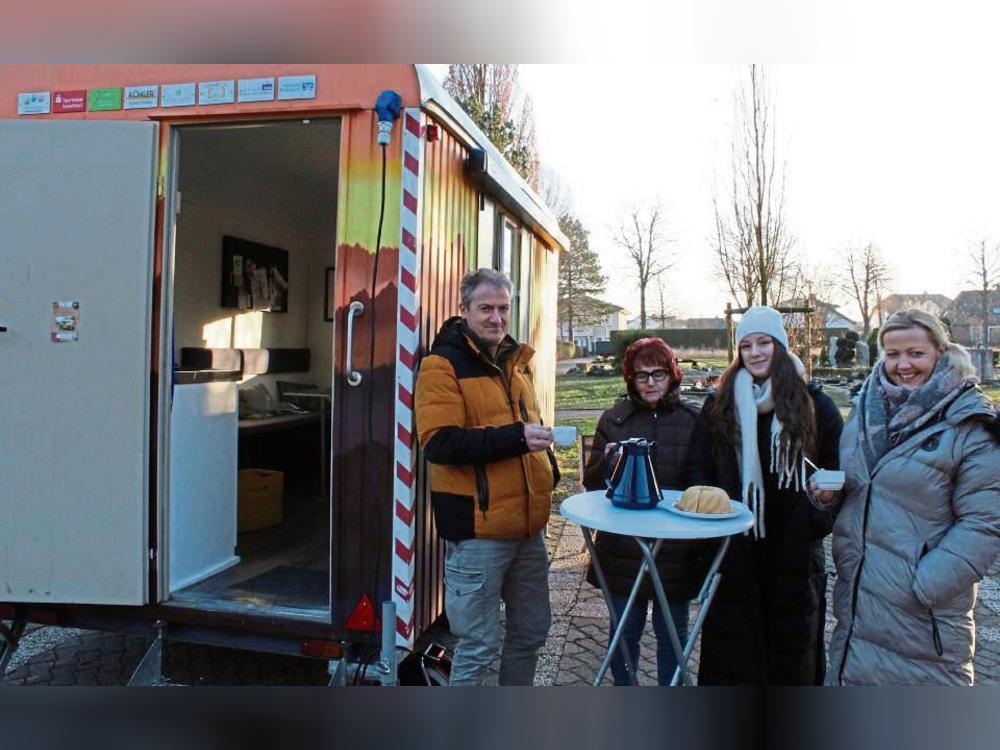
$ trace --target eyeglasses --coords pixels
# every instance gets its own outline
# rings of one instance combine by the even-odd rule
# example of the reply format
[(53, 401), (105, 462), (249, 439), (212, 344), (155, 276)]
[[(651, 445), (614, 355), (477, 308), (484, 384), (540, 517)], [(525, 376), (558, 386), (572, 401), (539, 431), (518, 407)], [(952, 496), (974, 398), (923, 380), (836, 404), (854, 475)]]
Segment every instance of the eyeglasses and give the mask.
[(642, 371), (636, 371), (633, 376), (635, 381), (639, 383), (647, 383), (651, 377), (656, 382), (661, 382), (667, 378), (668, 374), (666, 370), (662, 369), (657, 369), (650, 372)]

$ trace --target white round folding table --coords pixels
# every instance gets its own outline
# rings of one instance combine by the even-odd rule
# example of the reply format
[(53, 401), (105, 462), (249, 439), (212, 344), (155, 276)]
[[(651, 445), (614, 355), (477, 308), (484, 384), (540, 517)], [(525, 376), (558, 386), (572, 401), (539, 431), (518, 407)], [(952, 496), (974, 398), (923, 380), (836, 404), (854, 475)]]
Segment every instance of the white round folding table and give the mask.
[[(605, 599), (615, 629), (605, 656), (592, 684), (598, 686), (609, 666), (615, 648), (620, 647), (632, 680), (635, 685), (635, 666), (621, 637), (625, 621), (635, 602), (644, 576), (648, 574), (665, 620), (678, 665), (671, 684), (691, 684), (686, 664), (721, 579), (719, 568), (727, 550), (731, 536), (747, 531), (753, 525), (753, 516), (743, 503), (734, 502), (734, 515), (724, 518), (697, 518), (679, 514), (661, 507), (647, 510), (629, 510), (613, 506), (603, 490), (594, 490), (567, 497), (558, 510), (563, 517), (581, 526), (599, 584)], [(707, 573), (699, 594), (700, 610), (685, 644), (681, 644), (672, 617), (668, 616), (670, 607), (654, 560), (664, 540), (705, 540), (718, 538), (722, 541)], [(593, 536), (595, 530), (632, 537), (642, 551), (643, 559), (624, 609), (619, 615), (615, 610), (603, 571), (596, 554)], [(682, 492), (662, 489), (662, 506), (676, 502)]]

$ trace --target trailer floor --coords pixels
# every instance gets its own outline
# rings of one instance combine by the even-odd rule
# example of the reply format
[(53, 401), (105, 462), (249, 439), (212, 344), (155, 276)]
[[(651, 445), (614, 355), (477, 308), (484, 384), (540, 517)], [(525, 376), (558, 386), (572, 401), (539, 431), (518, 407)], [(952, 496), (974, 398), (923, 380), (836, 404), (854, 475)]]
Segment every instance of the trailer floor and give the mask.
[(326, 616), (329, 610), (329, 510), (317, 493), (286, 497), (284, 521), (280, 525), (241, 534), (238, 538), (238, 553), (242, 559), (240, 563), (203, 581), (174, 593), (171, 602), (188, 606), (228, 609), (242, 605), (252, 606), (256, 609), (272, 607), (286, 611), (300, 610)]

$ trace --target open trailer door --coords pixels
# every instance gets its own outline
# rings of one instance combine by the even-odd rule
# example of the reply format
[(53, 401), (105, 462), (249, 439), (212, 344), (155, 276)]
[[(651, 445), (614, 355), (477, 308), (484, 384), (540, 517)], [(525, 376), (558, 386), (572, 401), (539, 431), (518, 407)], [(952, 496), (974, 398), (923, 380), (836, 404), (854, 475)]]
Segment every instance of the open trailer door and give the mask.
[(154, 217), (157, 126), (150, 122), (0, 121), (0, 441), (0, 601), (139, 605), (147, 602), (151, 265)]

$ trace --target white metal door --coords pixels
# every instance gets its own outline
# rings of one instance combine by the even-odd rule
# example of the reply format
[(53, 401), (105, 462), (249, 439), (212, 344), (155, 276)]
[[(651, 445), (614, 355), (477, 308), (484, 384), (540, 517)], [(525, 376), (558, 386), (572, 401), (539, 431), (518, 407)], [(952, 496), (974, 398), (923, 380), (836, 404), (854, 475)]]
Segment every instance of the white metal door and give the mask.
[(0, 121), (0, 325), (7, 329), (0, 332), (0, 601), (118, 604), (141, 604), (147, 601), (149, 416), (151, 272), (157, 131), (156, 124), (123, 122)]

